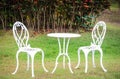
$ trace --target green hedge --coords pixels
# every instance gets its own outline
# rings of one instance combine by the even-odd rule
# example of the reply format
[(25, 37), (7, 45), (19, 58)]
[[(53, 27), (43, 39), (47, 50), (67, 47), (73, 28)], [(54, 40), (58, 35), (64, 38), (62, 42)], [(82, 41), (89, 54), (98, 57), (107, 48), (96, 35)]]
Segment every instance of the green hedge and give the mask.
[(100, 14), (100, 13), (106, 9), (109, 9), (110, 5), (111, 4), (107, 1), (109, 0), (8, 0), (1, 0), (0, 3), (1, 7), (0, 5), (0, 27), (1, 25), (3, 29), (5, 29), (10, 27), (11, 28), (14, 22), (18, 20), (23, 22), (29, 28), (31, 28), (36, 31), (42, 31), (40, 30), (41, 28), (44, 32), (47, 31), (59, 31), (63, 32), (77, 29), (81, 28), (88, 29), (93, 26), (96, 20), (96, 19)]

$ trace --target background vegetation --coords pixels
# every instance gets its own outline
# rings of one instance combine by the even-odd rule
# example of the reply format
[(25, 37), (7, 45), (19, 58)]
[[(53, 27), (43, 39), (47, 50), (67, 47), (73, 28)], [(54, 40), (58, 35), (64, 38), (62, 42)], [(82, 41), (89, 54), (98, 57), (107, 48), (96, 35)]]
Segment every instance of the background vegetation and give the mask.
[(39, 31), (46, 32), (46, 31), (48, 32), (52, 31), (53, 32), (59, 32), (74, 31), (78, 30), (81, 27), (87, 30), (94, 25), (95, 22), (97, 17), (101, 14), (100, 13), (106, 9), (109, 9), (110, 5), (109, 1), (107, 0), (1, 0), (0, 3), (0, 26), (3, 26), (0, 28), (7, 29), (12, 28), (13, 23), (18, 20), (24, 23), (27, 27), (32, 29), (37, 32), (41, 32)]

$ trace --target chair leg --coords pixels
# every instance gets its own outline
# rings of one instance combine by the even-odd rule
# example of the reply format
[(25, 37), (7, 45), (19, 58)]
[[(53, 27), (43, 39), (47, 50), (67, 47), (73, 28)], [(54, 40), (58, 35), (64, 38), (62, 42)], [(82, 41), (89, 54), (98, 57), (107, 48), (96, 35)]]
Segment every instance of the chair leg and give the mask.
[(87, 73), (88, 67), (88, 53), (90, 52), (84, 52), (85, 56), (85, 73)]
[(79, 67), (80, 63), (80, 53), (81, 49), (78, 49), (78, 63), (75, 68), (77, 69)]
[(100, 64), (104, 72), (108, 72), (107, 71), (104, 67), (102, 62), (103, 52), (101, 48), (100, 50), (99, 50), (101, 55), (100, 60)]
[(43, 69), (47, 72), (49, 71), (45, 68), (44, 63), (44, 53), (41, 49), (42, 57), (42, 63)]
[(27, 72), (29, 70), (30, 62), (30, 57), (28, 53), (27, 55)]
[(94, 59), (94, 55), (95, 51), (93, 49), (92, 54), (92, 59), (93, 67), (95, 68), (96, 67)]
[(34, 55), (31, 55), (31, 67), (32, 73), (32, 77), (35, 77), (34, 72)]
[(15, 74), (17, 72), (19, 65), (19, 59), (18, 58), (20, 51), (17, 51), (16, 56), (16, 62), (17, 62), (15, 71), (11, 74)]

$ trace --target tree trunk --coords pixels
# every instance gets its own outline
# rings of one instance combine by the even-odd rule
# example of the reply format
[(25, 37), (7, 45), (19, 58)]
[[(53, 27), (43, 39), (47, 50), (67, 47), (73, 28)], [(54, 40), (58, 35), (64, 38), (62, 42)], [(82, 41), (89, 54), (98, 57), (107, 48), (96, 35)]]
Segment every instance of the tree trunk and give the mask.
[(22, 15), (21, 11), (19, 11), (20, 13), (20, 15), (22, 23), (23, 23), (23, 13)]
[(35, 30), (36, 18), (36, 13), (34, 11), (34, 15), (32, 25), (33, 30)]
[(52, 21), (53, 21), (52, 25), (55, 33), (56, 30), (55, 29), (55, 15), (53, 15)]
[(40, 23), (39, 14), (39, 10), (37, 13), (37, 31), (40, 32)]
[(5, 30), (5, 26), (4, 21), (1, 16), (0, 17), (2, 24), (3, 30)]
[(46, 6), (44, 9), (44, 21), (43, 30), (45, 34), (45, 29), (46, 21), (45, 23), (46, 19), (45, 17), (46, 13), (45, 15), (46, 10)]
[(74, 19), (75, 14), (74, 16), (75, 12), (75, 1), (73, 1), (73, 12), (71, 21), (70, 25), (70, 29), (69, 27), (70, 31), (72, 31), (72, 26)]

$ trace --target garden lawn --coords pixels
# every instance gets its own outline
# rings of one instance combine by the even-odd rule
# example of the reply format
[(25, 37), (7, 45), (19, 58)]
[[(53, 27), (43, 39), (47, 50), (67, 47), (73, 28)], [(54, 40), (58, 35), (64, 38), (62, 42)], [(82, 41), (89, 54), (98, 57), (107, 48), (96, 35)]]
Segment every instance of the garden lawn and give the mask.
[[(78, 47), (88, 45), (90, 45), (91, 40), (91, 32), (81, 33), (81, 37), (79, 38), (72, 38), (70, 41), (69, 50), (68, 48), (70, 59), (71, 57), (71, 62), (72, 68), (74, 72), (72, 75), (70, 72), (67, 64), (66, 62), (66, 67), (67, 68), (63, 69), (62, 62), (62, 56), (59, 60), (59, 63), (57, 68), (54, 74), (51, 74), (52, 69), (54, 68), (55, 62), (56, 57), (58, 53), (58, 48), (57, 39), (48, 37), (47, 36), (46, 34), (42, 35), (40, 34), (36, 36), (35, 37), (31, 36), (29, 42), (31, 45), (31, 47), (37, 47), (43, 49), (45, 53), (45, 64), (46, 68), (50, 71), (48, 73), (44, 72), (44, 71), (41, 64), (41, 55), (36, 53), (34, 65), (35, 71), (35, 79), (120, 79), (120, 24), (111, 23), (107, 23), (107, 30), (106, 34), (102, 47), (104, 53), (103, 56), (103, 63), (104, 67), (108, 70), (107, 71), (105, 74), (100, 66), (99, 60), (100, 56), (99, 52), (96, 52), (95, 54), (95, 58), (96, 68), (93, 68), (92, 65), (91, 54), (89, 54), (88, 73), (84, 73), (84, 69), (85, 63), (84, 55), (85, 54), (81, 53), (81, 64), (78, 70), (74, 68), (76, 66), (77, 62), (77, 53)], [(20, 61), (20, 65), (17, 73), (14, 75), (10, 74), (15, 70), (16, 66), (16, 61), (15, 57), (17, 49), (17, 45), (13, 37), (12, 30), (8, 31), (6, 31), (0, 30), (0, 79), (33, 79), (31, 76), (31, 69), (28, 71), (26, 71), (26, 63), (27, 57), (25, 53), (21, 53), (19, 57)]]

